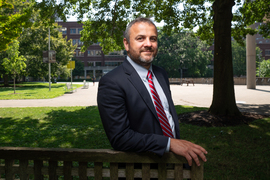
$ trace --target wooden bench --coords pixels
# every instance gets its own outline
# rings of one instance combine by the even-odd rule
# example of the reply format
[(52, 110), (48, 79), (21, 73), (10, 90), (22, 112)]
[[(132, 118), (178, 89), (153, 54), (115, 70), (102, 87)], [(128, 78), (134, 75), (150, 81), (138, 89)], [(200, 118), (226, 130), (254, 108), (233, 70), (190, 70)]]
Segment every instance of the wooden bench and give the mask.
[(181, 84), (182, 86), (185, 82), (187, 85), (187, 86), (192, 83), (194, 87), (194, 81), (192, 80), (188, 80), (184, 79), (186, 80), (182, 80), (182, 84)]
[(65, 90), (65, 92), (72, 92), (76, 91), (76, 87), (75, 89), (71, 83), (66, 83)]
[(172, 84), (181, 84), (180, 79), (181, 78), (169, 78), (169, 83)]
[[(81, 180), (86, 180), (90, 177), (95, 177), (95, 180), (100, 180), (104, 177), (108, 177), (111, 180), (116, 180), (120, 177), (124, 177), (128, 180), (132, 180), (135, 178), (141, 178), (144, 180), (148, 180), (151, 178), (158, 178), (159, 180), (172, 179), (180, 180), (184, 178), (190, 178), (193, 180), (203, 180), (203, 162), (201, 159), (200, 162), (201, 166), (196, 166), (194, 161), (190, 170), (183, 169), (183, 164), (187, 163), (186, 158), (170, 153), (166, 153), (161, 157), (158, 156), (152, 153), (143, 153), (123, 152), (105, 149), (69, 149), (57, 148), (53, 149), (43, 148), (6, 147), (0, 147), (0, 177), (5, 177), (6, 180), (13, 180), (16, 178), (23, 180), (33, 179), (38, 180), (46, 179), (55, 180), (61, 177), (65, 180), (71, 180), (75, 177), (77, 177)], [(150, 163), (158, 163), (158, 169), (150, 169)], [(138, 169), (134, 168), (134, 163), (142, 163), (142, 168)], [(125, 168), (123, 169), (118, 168), (118, 163), (125, 163)]]

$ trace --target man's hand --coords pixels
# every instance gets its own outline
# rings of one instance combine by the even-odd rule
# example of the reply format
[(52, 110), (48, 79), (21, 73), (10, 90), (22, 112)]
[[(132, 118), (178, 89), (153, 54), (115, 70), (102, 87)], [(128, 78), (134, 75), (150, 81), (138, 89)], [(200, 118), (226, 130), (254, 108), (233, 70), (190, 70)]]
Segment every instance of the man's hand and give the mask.
[(171, 151), (176, 154), (183, 156), (187, 159), (189, 165), (191, 166), (192, 164), (192, 159), (194, 159), (194, 160), (199, 167), (200, 165), (200, 164), (198, 156), (205, 162), (207, 161), (205, 154), (207, 154), (207, 151), (203, 148), (200, 146), (185, 140), (175, 139), (171, 138), (170, 147), (170, 151)]

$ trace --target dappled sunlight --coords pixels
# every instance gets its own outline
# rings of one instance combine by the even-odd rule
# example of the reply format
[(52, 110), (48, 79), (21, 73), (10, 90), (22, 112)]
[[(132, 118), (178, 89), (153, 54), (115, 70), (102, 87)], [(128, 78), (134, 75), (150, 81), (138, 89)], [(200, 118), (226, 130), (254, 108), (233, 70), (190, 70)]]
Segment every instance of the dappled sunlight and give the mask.
[(189, 112), (204, 110), (206, 110), (209, 108), (201, 107), (190, 106), (180, 105), (175, 105), (175, 107), (177, 114)]
[(259, 129), (259, 127), (255, 125), (252, 124), (248, 125), (252, 128)]
[[(0, 146), (25, 147), (67, 148), (96, 149), (112, 149), (104, 131), (96, 105), (89, 107), (53, 107), (31, 108), (2, 108), (0, 112)], [(269, 151), (270, 133), (270, 117), (264, 119), (256, 120), (247, 125), (224, 127), (203, 127), (181, 123), (180, 126), (180, 136), (181, 138), (202, 146), (208, 151), (207, 158), (208, 161), (204, 164), (205, 177), (214, 177), (211, 179), (220, 179), (213, 176), (217, 174), (221, 177), (228, 177), (228, 179), (235, 179), (232, 177), (237, 177), (237, 179), (267, 179), (266, 170), (269, 169), (269, 163), (270, 155)], [(176, 106), (177, 112), (188, 112), (198, 110), (196, 107), (182, 106)], [(238, 178), (240, 173), (242, 178)]]
[[(182, 139), (188, 140), (205, 148), (209, 152), (206, 156), (208, 161), (204, 165), (205, 176), (210, 177), (218, 171), (220, 177), (233, 177), (238, 177), (239, 174), (245, 174), (245, 177), (239, 179), (265, 179), (259, 177), (266, 177), (265, 171), (269, 166), (270, 152), (269, 154), (270, 130), (270, 118), (264, 118), (266, 119), (255, 120), (251, 124), (231, 127), (203, 127), (187, 124), (180, 124), (180, 135)], [(254, 164), (256, 164), (256, 168), (254, 170)], [(212, 179), (218, 179), (217, 177)]]

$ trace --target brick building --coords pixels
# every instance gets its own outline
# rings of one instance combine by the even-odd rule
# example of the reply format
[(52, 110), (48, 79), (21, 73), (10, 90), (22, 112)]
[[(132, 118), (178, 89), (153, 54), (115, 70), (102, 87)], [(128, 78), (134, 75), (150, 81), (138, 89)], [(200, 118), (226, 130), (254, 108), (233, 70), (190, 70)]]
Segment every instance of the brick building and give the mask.
[[(261, 57), (264, 57), (265, 59), (266, 60), (270, 59), (270, 39), (266, 39), (261, 36), (263, 35), (256, 34), (256, 45), (261, 49), (262, 53), (261, 52)], [(261, 23), (256, 23), (255, 26), (257, 29), (258, 27), (260, 24)]]
[(81, 52), (80, 50), (82, 45), (84, 44), (80, 40), (80, 36), (81, 38), (80, 32), (83, 28), (83, 24), (81, 24), (77, 22), (58, 22), (59, 25), (66, 28), (66, 30), (62, 32), (64, 37), (68, 36), (67, 37), (67, 41), (68, 40), (72, 39), (73, 45), (77, 43), (77, 47), (74, 53), (74, 58), (75, 58), (80, 61), (84, 64), (84, 78), (87, 78), (95, 76), (98, 81), (104, 74), (105, 74), (121, 64), (124, 60), (125, 59), (124, 50), (110, 53), (108, 55), (104, 55), (101, 48), (98, 43), (93, 45), (89, 46), (85, 52)]

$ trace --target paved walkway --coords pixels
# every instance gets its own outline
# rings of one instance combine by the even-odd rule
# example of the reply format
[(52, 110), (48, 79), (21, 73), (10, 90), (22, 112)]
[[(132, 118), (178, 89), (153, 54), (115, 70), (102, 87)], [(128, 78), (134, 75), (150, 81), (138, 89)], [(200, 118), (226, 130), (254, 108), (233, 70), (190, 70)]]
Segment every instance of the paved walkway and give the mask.
[[(51, 99), (25, 100), (0, 100), (0, 107), (43, 107), (50, 106), (48, 107), (67, 106), (90, 106), (97, 105), (96, 99), (97, 93), (98, 83), (96, 83), (94, 87), (90, 82), (89, 88), (85, 89), (79, 88), (76, 92), (62, 95), (64, 96)], [(251, 112), (263, 114), (270, 115), (270, 86), (256, 86), (256, 89), (248, 89), (243, 85), (235, 85), (235, 94), (237, 105), (241, 111), (246, 112)], [(195, 84), (195, 86), (189, 85), (190, 86), (171, 85), (171, 89), (173, 100), (176, 105), (187, 105), (201, 107), (210, 107), (212, 101), (213, 89), (213, 85)]]

